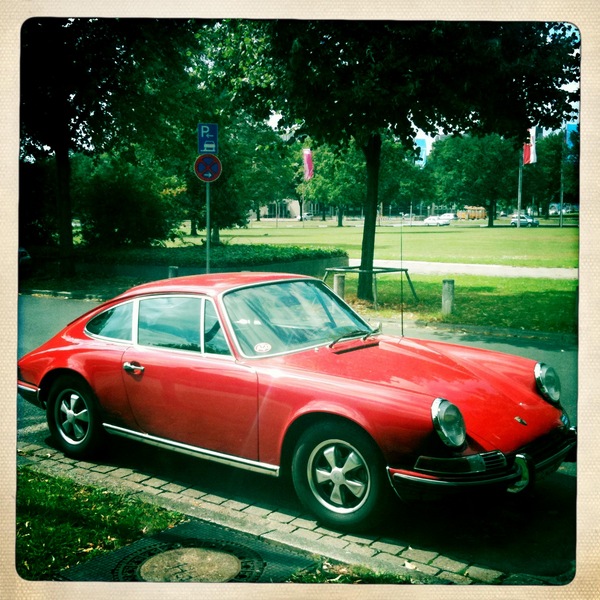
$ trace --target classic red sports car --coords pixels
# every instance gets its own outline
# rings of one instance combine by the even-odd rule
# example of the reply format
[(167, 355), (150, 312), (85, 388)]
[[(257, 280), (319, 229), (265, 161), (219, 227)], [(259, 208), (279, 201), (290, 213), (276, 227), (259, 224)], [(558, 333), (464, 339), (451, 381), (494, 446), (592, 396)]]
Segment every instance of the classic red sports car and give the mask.
[(322, 523), (335, 528), (358, 529), (379, 515), (393, 488), (402, 498), (472, 488), (522, 489), (537, 475), (553, 471), (574, 453), (577, 435), (560, 403), (560, 383), (553, 368), (532, 360), (455, 345), (382, 335), (374, 330), (319, 279), (286, 274), (233, 273), (176, 278), (138, 286), (78, 318), (42, 346), (21, 358), (18, 365), (18, 390), (22, 396), (46, 410), (49, 428), (63, 452), (75, 457), (89, 456), (113, 434), (271, 476), (290, 474), (299, 498)]

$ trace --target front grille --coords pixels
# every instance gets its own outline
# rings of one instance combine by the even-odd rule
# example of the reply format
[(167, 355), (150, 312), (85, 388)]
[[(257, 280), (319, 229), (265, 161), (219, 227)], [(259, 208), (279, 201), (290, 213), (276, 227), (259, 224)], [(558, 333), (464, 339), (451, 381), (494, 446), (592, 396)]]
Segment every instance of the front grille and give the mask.
[(491, 452), (483, 453), (480, 455), (483, 459), (486, 467), (486, 474), (492, 474), (501, 472), (505, 471), (507, 464), (506, 458), (502, 452), (498, 451), (493, 451)]

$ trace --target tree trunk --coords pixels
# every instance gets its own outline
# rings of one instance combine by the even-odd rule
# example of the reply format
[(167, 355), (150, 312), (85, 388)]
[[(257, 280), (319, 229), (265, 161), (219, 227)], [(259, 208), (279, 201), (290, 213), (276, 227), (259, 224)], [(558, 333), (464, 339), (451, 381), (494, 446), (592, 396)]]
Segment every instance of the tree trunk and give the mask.
[[(374, 134), (369, 137), (366, 145), (362, 148), (366, 158), (367, 178), (367, 194), (365, 203), (363, 236), (362, 240), (361, 261), (360, 266), (361, 270), (371, 271), (373, 267), (378, 201), (378, 190), (380, 161), (382, 141), (380, 134)], [(358, 290), (357, 295), (359, 299), (373, 301), (373, 276), (371, 272), (359, 274)]]
[(220, 237), (220, 230), (218, 226), (214, 225), (210, 228), (212, 229), (211, 240), (211, 244), (216, 245), (214, 246), (220, 245), (221, 242)]
[(60, 260), (59, 265), (59, 273), (61, 277), (71, 277), (75, 275), (75, 268), (73, 252), (72, 215), (70, 188), (70, 176), (69, 145), (68, 140), (69, 136), (67, 123), (65, 121), (58, 126), (66, 131), (60, 131), (55, 147), (55, 151), (57, 175), (57, 206)]
[(339, 227), (343, 227), (343, 223), (344, 211), (342, 206), (339, 206), (337, 212), (337, 226)]
[(488, 223), (488, 227), (493, 227), (494, 225), (494, 221), (496, 213), (496, 200), (493, 199), (489, 201)]

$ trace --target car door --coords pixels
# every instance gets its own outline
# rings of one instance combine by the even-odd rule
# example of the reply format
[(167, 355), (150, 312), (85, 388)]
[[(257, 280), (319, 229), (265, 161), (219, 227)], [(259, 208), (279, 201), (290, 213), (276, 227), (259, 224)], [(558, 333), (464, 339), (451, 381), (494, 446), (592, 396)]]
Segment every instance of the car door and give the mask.
[(140, 299), (138, 307), (136, 343), (126, 351), (123, 357), (124, 378), (130, 405), (139, 427), (145, 432), (157, 437), (221, 453), (251, 459), (258, 458), (257, 419), (257, 377), (254, 369), (237, 363), (232, 355), (212, 300), (196, 296), (174, 295)]

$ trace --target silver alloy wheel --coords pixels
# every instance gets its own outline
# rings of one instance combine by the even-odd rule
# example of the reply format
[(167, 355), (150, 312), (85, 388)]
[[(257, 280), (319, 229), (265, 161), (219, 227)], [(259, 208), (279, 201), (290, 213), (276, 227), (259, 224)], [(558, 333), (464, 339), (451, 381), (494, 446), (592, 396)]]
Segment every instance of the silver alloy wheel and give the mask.
[(346, 441), (338, 439), (324, 441), (313, 449), (307, 463), (307, 476), (310, 488), (316, 499), (327, 509), (336, 513), (343, 514), (351, 513), (361, 508), (368, 498), (371, 486), (371, 478), (369, 469), (365, 460), (358, 450)]
[(68, 443), (72, 445), (77, 445), (84, 442), (90, 430), (90, 418), (89, 409), (86, 398), (79, 392), (73, 389), (66, 389), (61, 392), (56, 401), (55, 406), (55, 421), (59, 432), (62, 438)]

